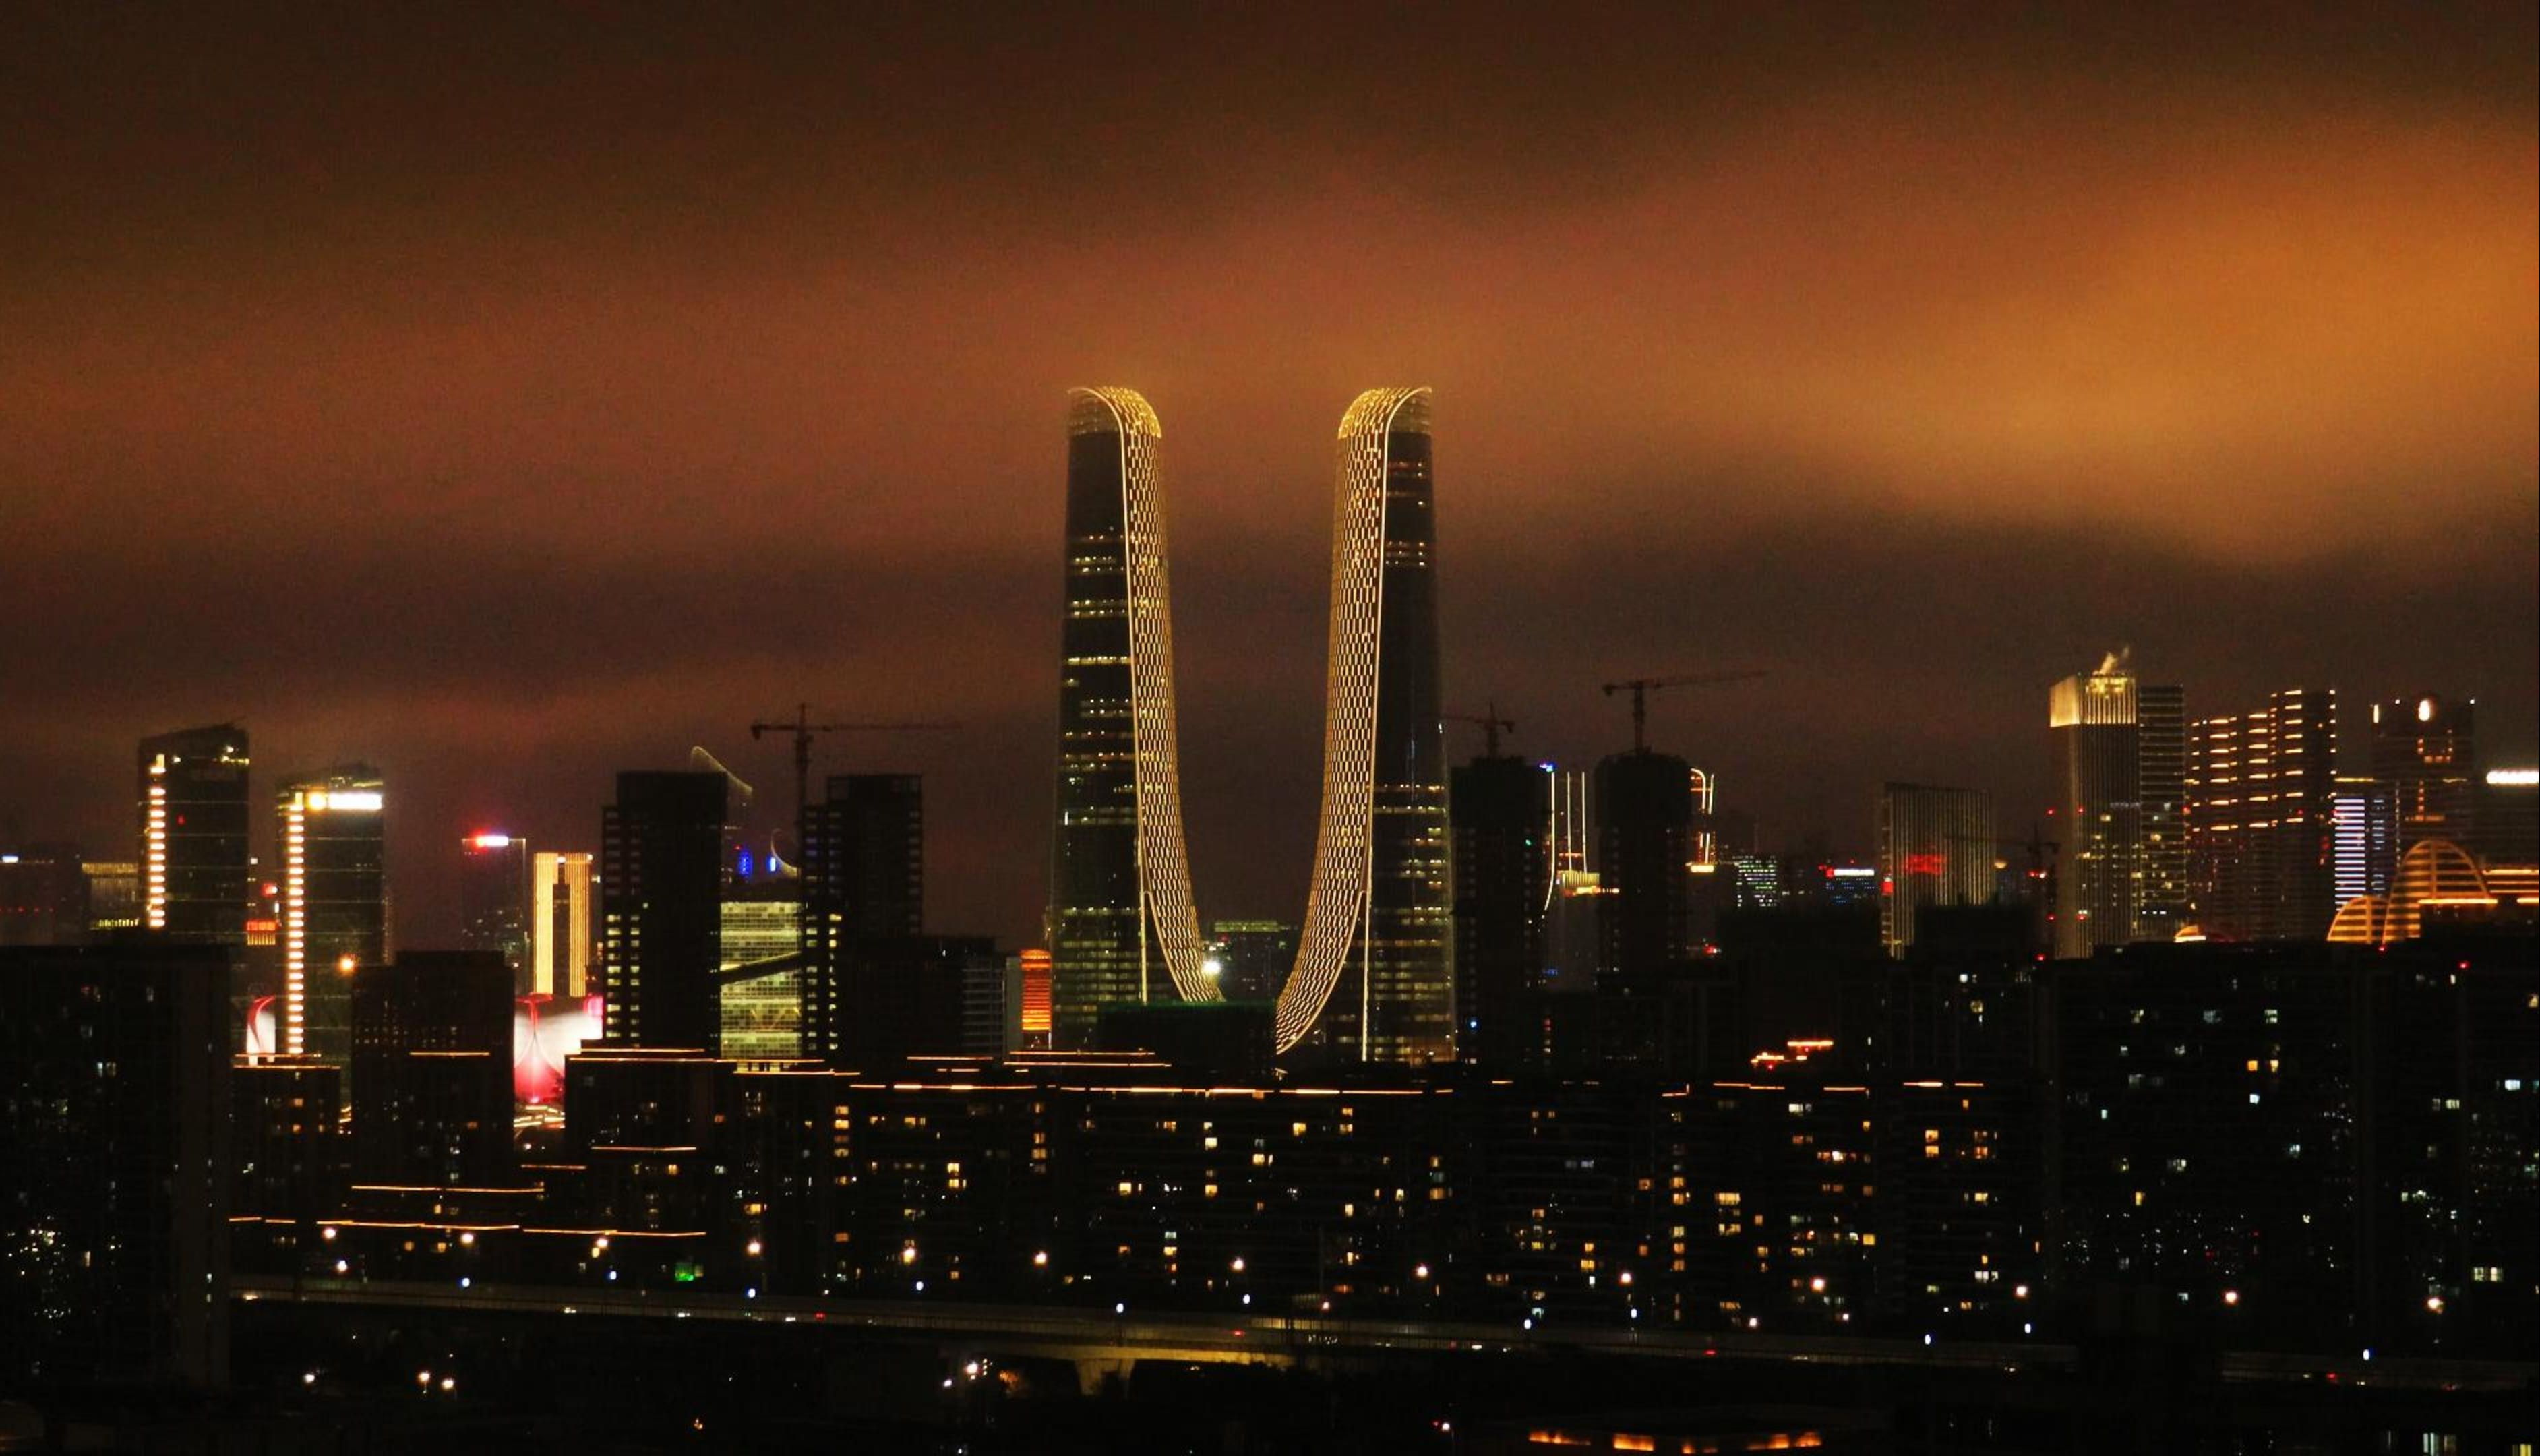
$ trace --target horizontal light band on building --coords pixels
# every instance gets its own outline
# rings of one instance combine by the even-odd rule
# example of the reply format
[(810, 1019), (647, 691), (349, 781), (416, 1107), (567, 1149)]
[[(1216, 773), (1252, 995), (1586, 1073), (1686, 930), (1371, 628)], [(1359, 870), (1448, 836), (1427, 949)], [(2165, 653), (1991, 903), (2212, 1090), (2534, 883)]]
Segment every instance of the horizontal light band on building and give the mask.
[(2485, 782), (2492, 787), (2540, 787), (2540, 769), (2504, 769), (2488, 771)]

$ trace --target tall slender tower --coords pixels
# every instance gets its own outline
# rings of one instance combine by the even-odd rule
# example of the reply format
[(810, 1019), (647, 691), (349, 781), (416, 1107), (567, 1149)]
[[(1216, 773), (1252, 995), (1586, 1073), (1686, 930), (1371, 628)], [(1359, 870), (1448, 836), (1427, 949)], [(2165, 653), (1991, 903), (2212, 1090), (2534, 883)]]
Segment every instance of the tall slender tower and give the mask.
[(2062, 679), (2050, 691), (2051, 807), (2059, 853), (2052, 941), (2057, 957), (2085, 959), (2095, 946), (2125, 943), (2135, 937), (2142, 879), (2142, 812), (2138, 680), (2122, 652), (2108, 654), (2097, 670)]
[(385, 962), (388, 931), (388, 894), (385, 859), (385, 784), (377, 769), (356, 763), (284, 783), (277, 801), (283, 843), (282, 925), (284, 1017), (279, 1042), (285, 1055), (313, 1055), (343, 1066), (350, 1058), (352, 980), (362, 969)]
[(1446, 773), (1440, 706), (1433, 441), (1427, 388), (1383, 388), (1362, 392), (1345, 413), (1338, 430), (1323, 787), (1316, 855), (1297, 964), (1278, 1004), (1275, 1034), (1283, 1052), (1309, 1038), (1344, 1060), (1424, 1063), (1452, 1057), (1451, 895)]
[(1102, 1005), (1125, 1002), (1213, 999), (1183, 843), (1179, 797), (1164, 500), (1158, 460), (1162, 430), (1155, 412), (1135, 390), (1105, 387), (1075, 390), (1068, 420), (1066, 612), (1062, 631), (1061, 738), (1049, 923), (1053, 1045), (1065, 1049), (1090, 1043)]

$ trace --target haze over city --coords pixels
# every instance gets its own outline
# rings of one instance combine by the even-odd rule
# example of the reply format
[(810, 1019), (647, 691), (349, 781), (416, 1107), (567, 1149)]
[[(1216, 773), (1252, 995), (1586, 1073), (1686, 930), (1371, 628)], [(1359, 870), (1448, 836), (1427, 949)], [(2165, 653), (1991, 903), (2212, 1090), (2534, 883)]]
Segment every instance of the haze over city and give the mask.
[(390, 832), (400, 939), (445, 943), (456, 925), (450, 841), (488, 825), (587, 848), (612, 772), (711, 747), (760, 788), (761, 830), (784, 821), (784, 749), (741, 730), (803, 699), (837, 717), (956, 719), (956, 735), (822, 748), (824, 766), (927, 773), (930, 917), (1031, 943), (1045, 897), (1064, 389), (1123, 382), (1156, 402), (1172, 510), (1187, 807), (1204, 915), (1296, 915), (1315, 825), (1332, 420), (1369, 383), (1436, 387), (1446, 702), (1516, 718), (1517, 751), (1582, 761), (1629, 740), (1607, 677), (1751, 665), (1769, 678), (1656, 705), (1652, 737), (1707, 766), (1776, 845), (1817, 828), (1860, 853), (1882, 776), (1988, 788), (2012, 833), (2041, 797), (2044, 688), (2116, 645), (2216, 712), (2291, 681), (2332, 681), (2361, 703), (2433, 685), (2476, 695), (2492, 759), (2526, 759), (2533, 739), (2540, 368), (2531, 16), (2522, 8), (2264, 20), (2071, 8), (1991, 29), (1796, 9), (1765, 18), (1487, 12), (1398, 18), (1385, 44), (1273, 17), (1153, 13), (1124, 31), (1064, 17), (870, 14), (716, 23), (557, 11), (328, 15), (263, 28), (191, 17), (20, 9), (1, 25), (0, 315), (0, 536), (21, 543), (0, 589), (17, 631), (0, 654), (0, 779), (23, 786), (0, 829), (112, 843), (129, 828), (123, 743), (180, 723), (240, 719), (274, 770), (368, 758), (398, 786)]

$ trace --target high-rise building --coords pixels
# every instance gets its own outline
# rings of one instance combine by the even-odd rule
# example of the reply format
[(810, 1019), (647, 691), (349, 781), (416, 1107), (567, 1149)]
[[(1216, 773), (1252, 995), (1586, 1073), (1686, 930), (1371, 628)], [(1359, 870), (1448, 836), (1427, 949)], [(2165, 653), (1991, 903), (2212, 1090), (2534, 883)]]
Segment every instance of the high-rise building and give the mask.
[(1453, 834), (1455, 1005), (1458, 1056), (1493, 1067), (1515, 1066), (1523, 1056), (1528, 1004), (1540, 990), (1544, 963), (1543, 934), (1551, 881), (1551, 774), (1544, 766), (1513, 756), (1485, 756), (1451, 771), (1448, 818)]
[[(1274, 1023), (1277, 1044), (1343, 1061), (1434, 1062), (1451, 1055), (1451, 922), (1446, 776), (1439, 715), (1432, 436), (1425, 389), (1375, 389), (1353, 401), (1338, 431), (1324, 777), (1316, 855), (1297, 960), (1282, 988)], [(1108, 1003), (1219, 999), (1192, 897), (1180, 813), (1164, 499), (1155, 459), (1162, 432), (1152, 409), (1133, 390), (1078, 390), (1070, 421), (1059, 801), (1048, 923), (1054, 961), (1054, 1038), (1061, 1048), (1086, 1045)]]
[(801, 950), (803, 879), (771, 855), (763, 861), (752, 858), (752, 874), (736, 874), (725, 888), (721, 911), (721, 964), (719, 974), (721, 1055), (736, 1060), (766, 1061), (801, 1056), (801, 1023), (805, 980)]
[(2341, 776), (2336, 780), (2331, 804), (2331, 869), (2332, 899), (2341, 907), (2365, 895), (2388, 895), (2399, 857), (2396, 798), (2388, 787), (2368, 777)]
[(2052, 942), (2059, 957), (2086, 957), (2095, 946), (2122, 943), (2155, 935), (2154, 922), (2144, 916), (2145, 856), (2142, 759), (2141, 685), (2122, 653), (2113, 653), (2095, 670), (2060, 680), (2050, 691), (2050, 811), (2058, 853)]
[(2336, 690), (2293, 688), (2271, 693), (2268, 707), (2255, 713), (2198, 719), (2189, 738), (2187, 818), (2194, 924), (2210, 939), (2320, 938), (2336, 913)]
[(589, 853), (540, 853), (534, 855), (530, 923), (530, 994), (582, 999), (594, 990), (595, 858)]
[[(277, 797), (283, 850), (282, 900), (282, 1014), (278, 1050), (285, 1056), (314, 1055), (341, 1067), (351, 1056), (351, 983), (362, 968), (382, 964), (387, 954), (388, 898), (385, 860), (385, 784), (377, 770), (356, 763), (284, 783)], [(245, 881), (235, 911), (243, 913)], [(348, 1091), (357, 1075), (347, 1072)]]
[(88, 940), (91, 910), (90, 883), (83, 861), (75, 845), (39, 844), (0, 853), (0, 946), (75, 944)]
[(218, 725), (143, 738), (138, 749), (138, 801), (142, 928), (188, 941), (229, 945), (243, 944), (249, 878), (248, 737), (236, 725)]
[(803, 950), (799, 1012), (802, 1055), (824, 1058), (839, 1056), (848, 1039), (847, 1023), (861, 1012), (849, 995), (853, 961), (868, 945), (919, 936), (923, 930), (923, 797), (921, 776), (906, 774), (856, 774), (830, 777), (826, 801), (807, 808), (801, 884)]
[(1598, 832), (1598, 871), (1603, 894), (1596, 900), (1599, 946), (1597, 980), (1599, 987), (1645, 980), (1691, 956), (1688, 868), (1694, 851), (1695, 807), (1693, 770), (1685, 759), (1644, 748), (1605, 757), (1593, 772), (1594, 817)]
[(721, 904), (727, 866), (724, 835), (732, 779), (724, 772), (710, 771), (631, 771), (618, 774), (615, 802), (603, 810), (600, 889), (603, 984), (607, 1040), (622, 1045), (716, 1052), (720, 1041)]
[(352, 1001), (351, 1147), (356, 1182), (482, 1189), (507, 1185), (512, 1172), (514, 1001), (512, 971), (497, 951), (404, 952), (390, 964), (366, 966), (354, 981)]
[(2520, 768), (2488, 770), (2482, 778), (2476, 798), (2472, 849), (2484, 867), (2540, 866), (2540, 770)]
[(2185, 821), (2187, 729), (2183, 688), (2174, 684), (2139, 683), (2137, 693), (2142, 850), (2138, 939), (2171, 940), (2186, 920), (2190, 901), (2188, 833)]
[(1890, 782), (1883, 787), (1879, 809), (1879, 871), (1882, 937), (1891, 955), (1901, 955), (1916, 942), (1919, 913), (1926, 907), (1979, 905), (1995, 898), (1994, 814), (1990, 796), (1979, 791)]
[(2479, 767), (2474, 731), (2475, 701), (2426, 695), (2374, 703), (2371, 709), (2370, 769), (2372, 776), (2390, 789), (2396, 802), (2402, 854), (2422, 839), (2445, 839), (2466, 846), (2473, 836)]
[(232, 951), (223, 945), (129, 939), (101, 946), (0, 948), (0, 1061), (9, 1085), (0, 1098), (0, 1387), (159, 1381), (218, 1387), (227, 1377), (230, 1118), (227, 976)]
[(461, 942), (465, 948), (499, 954), (514, 976), (516, 995), (533, 992), (529, 939), (530, 855), (527, 839), (499, 831), (483, 831), (460, 840)]
[(1159, 998), (1207, 999), (1215, 993), (1201, 970), (1204, 952), (1191, 891), (1180, 812), (1165, 509), (1160, 467), (1161, 427), (1153, 408), (1132, 389), (1076, 390), (1069, 418), (1058, 797), (1048, 926), (1053, 963), (1053, 1045), (1066, 1049), (1091, 1046), (1102, 1005)]
[(1218, 980), (1222, 996), (1231, 1001), (1274, 1001), (1295, 958), (1299, 936), (1298, 927), (1292, 922), (1272, 920), (1218, 920), (1210, 928), (1215, 953), (1223, 968)]
[(1282, 995), (1274, 1024), (1282, 1051), (1318, 1032), (1321, 1045), (1343, 1060), (1429, 1063), (1452, 1056), (1451, 910), (1446, 769), (1444, 756), (1437, 606), (1434, 448), (1428, 389), (1388, 388), (1363, 392), (1344, 414), (1338, 434), (1323, 793), (1316, 853), (1297, 965)]

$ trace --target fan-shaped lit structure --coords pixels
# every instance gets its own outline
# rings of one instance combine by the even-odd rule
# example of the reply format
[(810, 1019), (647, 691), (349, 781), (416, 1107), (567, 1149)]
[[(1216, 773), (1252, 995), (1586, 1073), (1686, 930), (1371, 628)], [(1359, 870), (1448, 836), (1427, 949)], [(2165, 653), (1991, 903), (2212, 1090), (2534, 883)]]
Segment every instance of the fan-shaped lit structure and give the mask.
[[(2489, 876), (2466, 851), (2447, 839), (2424, 839), (2413, 845), (2399, 861), (2388, 896), (2370, 894), (2355, 897), (2340, 908), (2327, 936), (2334, 943), (2386, 944), (2416, 939), (2423, 934), (2428, 911), (2477, 913), (2497, 909), (2501, 899)], [(2500, 878), (2512, 878), (2517, 872), (2510, 868), (2498, 871)]]

